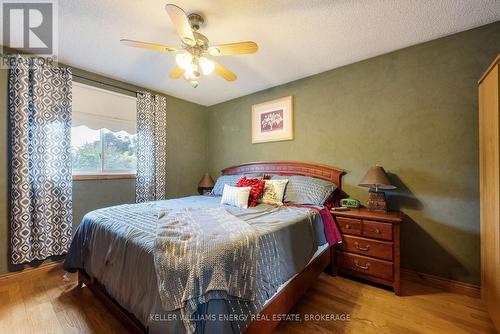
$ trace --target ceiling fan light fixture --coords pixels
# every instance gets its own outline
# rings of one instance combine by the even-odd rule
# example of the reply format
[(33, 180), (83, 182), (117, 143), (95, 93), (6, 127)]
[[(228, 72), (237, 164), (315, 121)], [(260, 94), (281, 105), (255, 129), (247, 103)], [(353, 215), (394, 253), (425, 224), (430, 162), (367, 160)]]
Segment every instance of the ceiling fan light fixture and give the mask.
[(184, 78), (189, 81), (194, 80), (200, 77), (201, 73), (199, 71), (198, 65), (191, 63), (185, 71), (184, 74)]
[(232, 72), (217, 62), (207, 58), (208, 57), (228, 56), (246, 54), (251, 54), (257, 52), (258, 48), (257, 44), (251, 41), (214, 45), (211, 46), (208, 38), (198, 31), (204, 22), (204, 17), (198, 13), (192, 13), (188, 15), (184, 10), (175, 4), (167, 3), (165, 9), (177, 34), (180, 38), (181, 42), (181, 48), (177, 48), (165, 45), (126, 39), (119, 40), (125, 44), (130, 46), (143, 48), (163, 52), (173, 52), (178, 53), (175, 58), (177, 66), (170, 72), (169, 76), (172, 80), (184, 77), (194, 87), (198, 86), (198, 78), (202, 75), (208, 75), (213, 72), (224, 79), (231, 82), (236, 80), (237, 76)]
[(199, 60), (199, 65), (204, 75), (207, 75), (213, 72), (215, 67), (215, 63), (204, 57), (200, 57)]
[(208, 53), (212, 56), (219, 56), (221, 52), (219, 48), (215, 47), (211, 47), (208, 49)]
[(176, 62), (179, 67), (185, 70), (187, 70), (190, 66), (192, 62), (193, 58), (193, 56), (189, 53), (185, 52), (187, 53), (183, 53), (176, 55)]
[(188, 81), (194, 81), (200, 77), (200, 73), (195, 71), (195, 72), (186, 71), (184, 74), (184, 78)]

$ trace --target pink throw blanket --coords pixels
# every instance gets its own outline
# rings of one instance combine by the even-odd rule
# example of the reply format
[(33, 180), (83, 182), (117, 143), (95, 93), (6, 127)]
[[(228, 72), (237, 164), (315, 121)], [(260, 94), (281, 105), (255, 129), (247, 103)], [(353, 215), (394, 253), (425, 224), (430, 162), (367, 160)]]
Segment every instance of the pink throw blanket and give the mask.
[(285, 203), (284, 206), (291, 206), (312, 209), (319, 213), (322, 219), (324, 227), (324, 232), (329, 245), (333, 245), (337, 244), (342, 243), (341, 235), (333, 218), (328, 208), (326, 207), (318, 208), (320, 207), (305, 205), (299, 205), (295, 204)]

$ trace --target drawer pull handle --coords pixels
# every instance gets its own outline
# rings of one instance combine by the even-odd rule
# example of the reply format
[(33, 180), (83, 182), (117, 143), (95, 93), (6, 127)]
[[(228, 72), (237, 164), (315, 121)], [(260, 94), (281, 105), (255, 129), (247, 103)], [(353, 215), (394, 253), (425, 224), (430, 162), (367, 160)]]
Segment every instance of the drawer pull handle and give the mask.
[(357, 259), (356, 261), (355, 259), (354, 263), (356, 267), (364, 270), (368, 270), (370, 266), (370, 264), (368, 261), (365, 265), (365, 266), (360, 265)]
[(378, 228), (374, 228), (374, 232), (377, 234), (380, 234), (381, 232)]
[(363, 251), (369, 251), (370, 247), (370, 245), (367, 245), (364, 247), (359, 246), (359, 243), (357, 242), (355, 242), (355, 245), (356, 249)]
[(346, 224), (345, 227), (345, 229), (350, 229), (350, 225), (348, 224)]

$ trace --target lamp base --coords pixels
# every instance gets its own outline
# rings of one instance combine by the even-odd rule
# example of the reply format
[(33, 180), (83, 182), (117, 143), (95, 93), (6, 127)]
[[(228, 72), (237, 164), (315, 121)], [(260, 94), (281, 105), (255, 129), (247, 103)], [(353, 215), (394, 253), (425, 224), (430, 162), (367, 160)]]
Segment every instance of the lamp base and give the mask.
[(385, 194), (386, 193), (382, 192), (369, 191), (369, 198), (367, 202), (367, 207), (369, 211), (382, 212), (387, 212), (387, 203), (385, 198)]
[(198, 193), (201, 195), (206, 195), (210, 193), (212, 191), (213, 187), (198, 187)]

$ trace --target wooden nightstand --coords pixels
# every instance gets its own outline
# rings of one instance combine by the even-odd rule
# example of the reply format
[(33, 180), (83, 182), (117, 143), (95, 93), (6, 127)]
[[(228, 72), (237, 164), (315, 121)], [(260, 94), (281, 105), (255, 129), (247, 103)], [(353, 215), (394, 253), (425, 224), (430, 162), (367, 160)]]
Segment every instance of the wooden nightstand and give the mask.
[(340, 272), (392, 287), (396, 295), (400, 295), (400, 224), (403, 220), (404, 215), (400, 212), (392, 212), (382, 213), (369, 211), (363, 208), (346, 211), (332, 211), (343, 240), (342, 244), (336, 251), (336, 269)]

